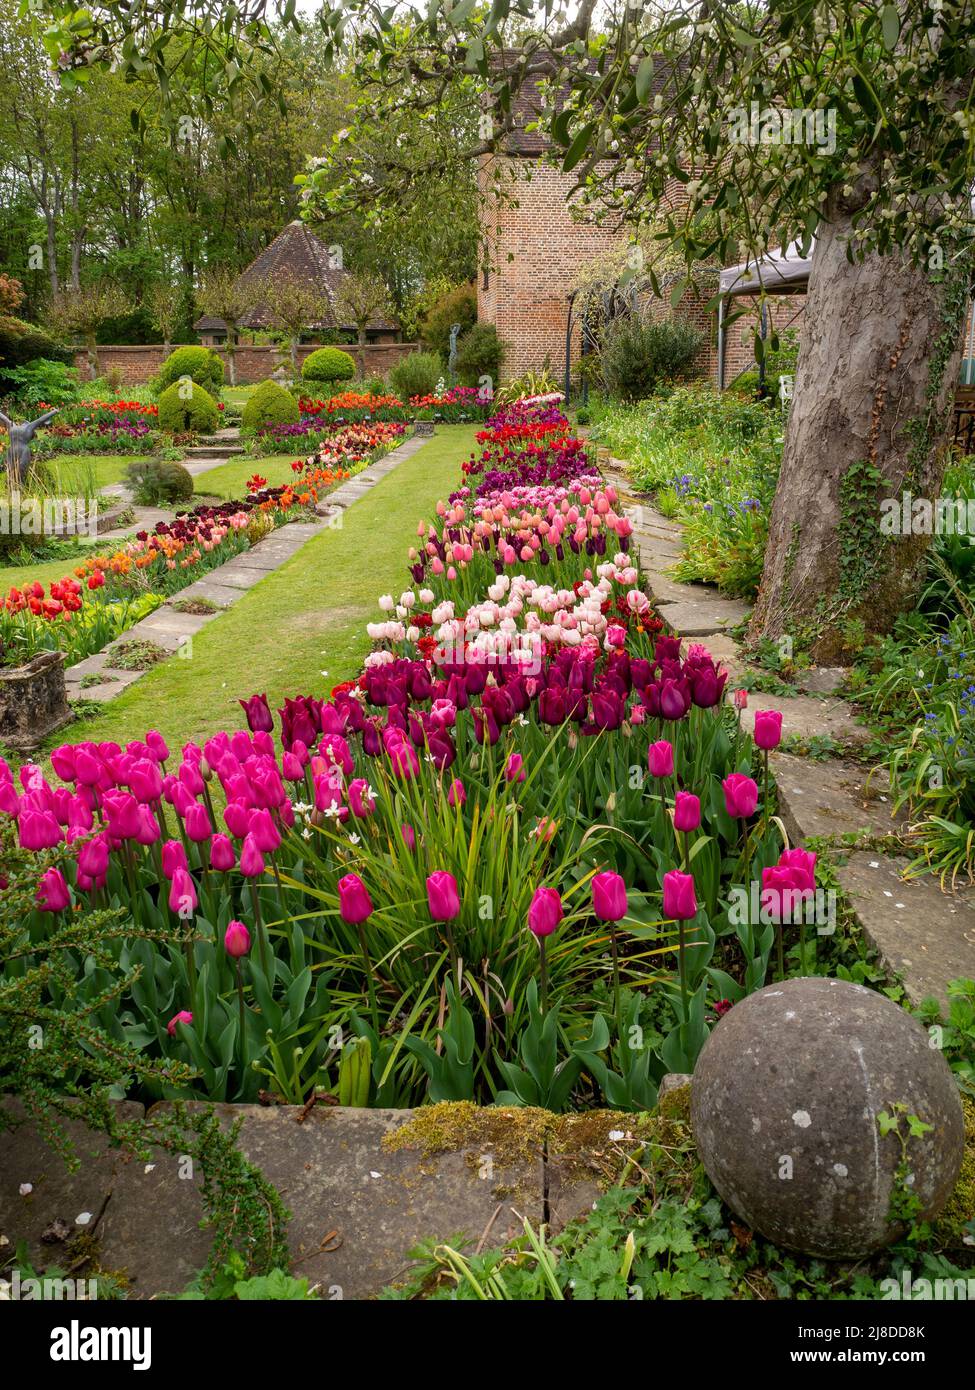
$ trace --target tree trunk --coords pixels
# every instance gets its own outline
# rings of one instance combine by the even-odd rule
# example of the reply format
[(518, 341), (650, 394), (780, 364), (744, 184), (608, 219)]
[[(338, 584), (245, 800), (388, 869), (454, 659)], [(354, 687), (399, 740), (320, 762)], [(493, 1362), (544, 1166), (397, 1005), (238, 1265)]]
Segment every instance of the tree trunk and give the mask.
[(236, 344), (231, 333), (228, 332), (227, 341), (225, 347), (227, 358), (229, 382), (231, 387), (236, 387), (236, 371), (235, 362)]
[(861, 264), (850, 264), (844, 255), (851, 217), (837, 209), (818, 232), (801, 334), (799, 359), (761, 584), (750, 628), (750, 640), (789, 638), (821, 663), (847, 661), (866, 635), (887, 633), (898, 613), (911, 606), (923, 577), (928, 535), (887, 535), (882, 528), (881, 501), (904, 494), (935, 500), (945, 467), (945, 444), (960, 363), (964, 318), (968, 301), (968, 276), (956, 268), (940, 277), (897, 256), (870, 256)]
[(364, 378), (366, 374), (365, 357), (366, 333), (365, 327), (358, 328), (358, 361), (360, 378)]

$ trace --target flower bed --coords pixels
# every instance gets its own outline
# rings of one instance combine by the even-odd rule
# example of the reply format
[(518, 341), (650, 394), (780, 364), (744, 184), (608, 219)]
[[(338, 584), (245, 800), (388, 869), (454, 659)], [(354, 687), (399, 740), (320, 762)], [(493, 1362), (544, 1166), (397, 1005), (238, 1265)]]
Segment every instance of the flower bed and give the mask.
[[(249, 731), (223, 732), (174, 756), (156, 731), (135, 743), (65, 745), (51, 754), (58, 785), (32, 767), (0, 774), (1, 831), (19, 882), (32, 875), (38, 902), (24, 929), (39, 934), (118, 905), (142, 933), (117, 943), (118, 968), (137, 971), (118, 1005), (98, 1007), (108, 969), (96, 966), (78, 984), (76, 998), (115, 1039), (195, 1070), (195, 1081), (158, 1092), (252, 1101), (261, 1089), (297, 1103), (323, 1087), (380, 1106), (459, 1098), (563, 1108), (603, 1102), (627, 1110), (651, 1107), (664, 1071), (690, 1070), (716, 1015), (765, 982), (769, 969), (816, 968), (815, 934), (781, 922), (813, 895), (815, 855), (785, 848), (770, 803), (766, 753), (781, 737), (780, 715), (757, 716), (757, 751), (721, 698), (727, 677), (700, 645), (686, 651), (660, 631), (629, 553), (629, 525), (563, 421), (558, 444), (497, 442), (465, 468), (464, 496), (440, 503), (411, 563), (415, 588), (381, 598), (372, 651), (359, 678), (330, 692), (288, 699), (275, 717), (262, 695), (242, 701)], [(764, 911), (740, 908), (754, 884)], [(160, 942), (180, 924), (190, 927), (181, 941)]]
[(313, 451), (317, 461), (349, 469), (365, 466), (395, 445), (405, 432), (405, 424), (389, 421), (378, 421), (348, 425), (322, 416), (305, 416), (296, 424), (272, 426), (249, 440), (249, 451), (255, 456), (262, 457), (293, 452), (297, 442)]

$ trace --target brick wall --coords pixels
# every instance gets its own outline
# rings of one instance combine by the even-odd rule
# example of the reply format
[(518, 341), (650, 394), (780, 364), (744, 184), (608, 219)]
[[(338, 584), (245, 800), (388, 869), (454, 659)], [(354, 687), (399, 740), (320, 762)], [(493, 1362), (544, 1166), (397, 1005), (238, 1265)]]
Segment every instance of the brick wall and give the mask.
[[(478, 283), (478, 318), (494, 324), (510, 350), (503, 373), (507, 379), (542, 366), (547, 356), (552, 370), (560, 380), (564, 369), (565, 336), (569, 294), (580, 267), (626, 238), (621, 230), (573, 219), (569, 194), (575, 178), (543, 164), (518, 159), (515, 166), (531, 174), (531, 179), (506, 185), (518, 202), (495, 202), (491, 196), (492, 161), (484, 159), (479, 170), (480, 191), (489, 199), (482, 228), (492, 265), (486, 287), (482, 273)], [(578, 329), (573, 344), (573, 360), (577, 360), (580, 345)]]
[[(156, 373), (167, 354), (162, 345), (129, 346), (107, 345), (98, 348), (102, 373), (114, 368), (119, 371), (123, 385), (132, 386), (143, 384)], [(241, 346), (235, 354), (235, 367), (238, 384), (252, 384), (263, 380), (272, 375), (280, 360), (280, 350), (271, 346)], [(367, 344), (364, 349), (366, 375), (386, 375), (395, 363), (405, 355), (418, 349), (418, 345), (410, 343), (390, 343), (386, 344)], [(81, 380), (87, 380), (87, 355), (83, 351), (76, 353), (75, 364), (80, 370)], [(298, 346), (298, 356), (300, 362), (315, 349), (316, 344)], [(226, 353), (220, 349), (213, 349), (221, 355), (226, 363)], [(358, 349), (350, 348), (353, 356), (357, 357)]]
[[(492, 266), (486, 281), (482, 273), (478, 285), (478, 317), (493, 324), (510, 349), (503, 376), (510, 378), (543, 365), (547, 356), (554, 375), (561, 381), (564, 371), (568, 297), (583, 266), (630, 239), (630, 230), (611, 217), (599, 224), (591, 213), (578, 216), (578, 200), (569, 197), (575, 178), (536, 160), (504, 158), (502, 168), (517, 175), (503, 183), (512, 196), (498, 201), (493, 194), (494, 160), (485, 158), (480, 165), (479, 178), (482, 199), (482, 231)], [(694, 368), (707, 376), (716, 374), (715, 315), (705, 308), (711, 291), (699, 297), (686, 293), (676, 314), (692, 321), (705, 337)], [(678, 180), (667, 189), (666, 204), (673, 207), (686, 196)], [(646, 306), (652, 314), (668, 318), (672, 313), (666, 301), (652, 301)], [(582, 330), (575, 324), (572, 345), (572, 362), (579, 363)]]

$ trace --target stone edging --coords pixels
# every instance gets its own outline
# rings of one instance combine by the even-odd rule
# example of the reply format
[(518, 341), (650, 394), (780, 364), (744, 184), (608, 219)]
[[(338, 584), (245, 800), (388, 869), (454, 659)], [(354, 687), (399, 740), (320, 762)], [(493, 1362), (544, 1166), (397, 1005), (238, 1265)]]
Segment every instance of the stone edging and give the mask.
[[(331, 492), (323, 500), (323, 514), (313, 522), (290, 522), (178, 592), (158, 609), (120, 635), (114, 643), (64, 671), (68, 700), (87, 699), (103, 703), (111, 700), (147, 673), (143, 670), (125, 671), (111, 667), (111, 653), (121, 643), (150, 641), (170, 655), (177, 653), (201, 630), (249, 590), (291, 558), (312, 538), (336, 523), (336, 519), (394, 469), (430, 441), (426, 438), (411, 437)], [(189, 614), (172, 607), (172, 603), (201, 598), (218, 605), (213, 613)], [(104, 674), (112, 679), (84, 688), (81, 683), (87, 676)]]

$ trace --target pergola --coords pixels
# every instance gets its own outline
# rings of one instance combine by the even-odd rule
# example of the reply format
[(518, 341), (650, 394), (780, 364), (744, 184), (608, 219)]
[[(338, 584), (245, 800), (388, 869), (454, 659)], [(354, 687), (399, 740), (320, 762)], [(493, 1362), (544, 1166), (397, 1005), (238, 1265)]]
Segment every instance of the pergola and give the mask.
[[(725, 314), (728, 299), (740, 296), (805, 294), (807, 290), (815, 241), (813, 237), (808, 253), (804, 255), (800, 243), (796, 241), (784, 249), (780, 248), (721, 271), (719, 279), (718, 322), (718, 390), (724, 389)], [(763, 337), (765, 324), (765, 312), (763, 307)]]

